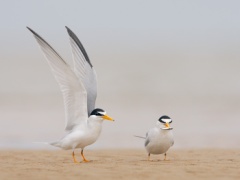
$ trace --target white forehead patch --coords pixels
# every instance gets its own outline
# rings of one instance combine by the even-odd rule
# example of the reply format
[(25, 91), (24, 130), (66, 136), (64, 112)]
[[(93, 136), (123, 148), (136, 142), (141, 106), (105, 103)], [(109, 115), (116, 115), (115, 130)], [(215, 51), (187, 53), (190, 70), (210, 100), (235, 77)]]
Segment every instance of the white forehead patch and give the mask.
[(107, 113), (105, 112), (99, 112), (100, 114), (105, 115)]
[(167, 123), (171, 122), (173, 120), (169, 119), (163, 119), (161, 120)]

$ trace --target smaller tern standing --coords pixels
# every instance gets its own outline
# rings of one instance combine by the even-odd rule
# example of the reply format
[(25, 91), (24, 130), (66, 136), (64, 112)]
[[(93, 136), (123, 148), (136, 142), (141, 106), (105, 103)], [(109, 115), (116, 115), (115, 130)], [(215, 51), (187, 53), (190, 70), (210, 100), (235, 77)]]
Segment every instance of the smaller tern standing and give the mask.
[(145, 147), (148, 153), (148, 159), (150, 162), (150, 155), (153, 154), (163, 154), (163, 152), (165, 156), (164, 160), (166, 160), (166, 153), (169, 149), (174, 143), (173, 135), (172, 130), (173, 128), (168, 124), (172, 123), (172, 119), (171, 121), (170, 117), (164, 115), (160, 117), (156, 124), (156, 127), (153, 128), (148, 131), (146, 135), (145, 142)]
[(89, 162), (84, 156), (83, 151), (85, 147), (94, 143), (98, 138), (101, 132), (103, 120), (108, 120), (113, 121), (113, 119), (107, 115), (105, 111), (101, 109), (95, 107), (95, 102), (97, 94), (97, 84), (96, 73), (84, 48), (82, 44), (75, 34), (67, 27), (66, 28), (70, 38), (70, 43), (72, 48), (74, 67), (73, 71), (70, 67), (56, 51), (40, 36), (34, 31), (28, 27), (27, 27), (34, 36), (43, 52), (55, 78), (59, 85), (62, 92), (65, 107), (66, 125), (65, 129), (67, 133), (63, 138), (57, 141), (48, 144), (67, 150), (71, 148), (72, 152), (73, 162), (78, 163), (75, 157), (74, 150), (80, 147), (83, 162)]

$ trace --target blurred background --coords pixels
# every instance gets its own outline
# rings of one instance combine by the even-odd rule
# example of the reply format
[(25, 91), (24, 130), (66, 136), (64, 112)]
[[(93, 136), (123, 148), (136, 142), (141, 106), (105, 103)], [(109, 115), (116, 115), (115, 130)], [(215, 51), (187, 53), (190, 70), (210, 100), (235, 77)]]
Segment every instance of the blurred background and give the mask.
[(66, 1), (52, 0), (33, 1), (27, 0), (18, 1), (14, 0), (5, 1), (1, 0), (0, 11), (0, 120), (0, 149), (56, 149), (49, 146), (32, 143), (42, 141), (54, 141), (64, 136), (64, 110), (61, 92), (33, 36), (26, 28), (27, 25), (38, 33), (53, 46), (68, 63), (72, 64), (72, 58), (68, 35), (65, 26), (73, 30), (82, 42), (97, 72), (98, 78), (98, 96), (96, 106), (105, 109), (109, 115), (115, 118), (115, 122), (104, 122), (102, 134), (96, 143), (88, 147), (89, 149), (120, 148), (143, 148), (144, 141), (132, 136), (139, 135), (144, 136), (147, 131), (154, 126), (159, 117), (166, 114), (172, 118), (175, 138), (175, 148), (240, 148), (240, 79), (240, 17), (240, 1), (228, 0), (184, 0), (180, 1), (174, 0), (157, 1), (151, 0), (126, 0), (118, 1), (104, 0), (100, 1), (94, 0), (85, 1), (75, 0)]

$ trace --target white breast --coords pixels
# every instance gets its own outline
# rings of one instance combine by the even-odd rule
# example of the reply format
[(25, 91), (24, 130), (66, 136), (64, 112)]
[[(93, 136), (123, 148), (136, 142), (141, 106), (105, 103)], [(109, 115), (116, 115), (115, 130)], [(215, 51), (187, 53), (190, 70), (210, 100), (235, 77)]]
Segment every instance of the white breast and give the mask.
[(97, 123), (93, 125), (95, 126), (90, 125), (80, 129), (76, 129), (72, 132), (65, 136), (61, 141), (61, 147), (64, 149), (68, 149), (83, 148), (95, 142), (98, 138), (101, 132), (102, 127), (101, 123)]
[(172, 130), (162, 130), (158, 128), (152, 128), (148, 133), (148, 135), (145, 142), (145, 147), (148, 153), (153, 154), (161, 154), (167, 152), (169, 148), (173, 145), (174, 142), (173, 137)]

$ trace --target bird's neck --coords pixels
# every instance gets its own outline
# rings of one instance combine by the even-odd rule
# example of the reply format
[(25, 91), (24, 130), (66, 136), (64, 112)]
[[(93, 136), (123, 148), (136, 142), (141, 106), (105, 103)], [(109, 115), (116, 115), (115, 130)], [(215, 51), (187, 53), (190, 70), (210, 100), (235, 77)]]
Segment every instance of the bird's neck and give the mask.
[(172, 132), (172, 130), (168, 130), (160, 129), (160, 133), (163, 134), (168, 135), (166, 134), (171, 134)]
[(87, 125), (88, 129), (91, 130), (96, 131), (94, 132), (99, 132), (100, 134), (102, 127), (102, 121), (97, 121), (89, 119)]

